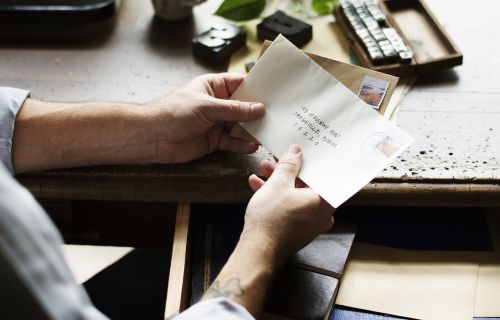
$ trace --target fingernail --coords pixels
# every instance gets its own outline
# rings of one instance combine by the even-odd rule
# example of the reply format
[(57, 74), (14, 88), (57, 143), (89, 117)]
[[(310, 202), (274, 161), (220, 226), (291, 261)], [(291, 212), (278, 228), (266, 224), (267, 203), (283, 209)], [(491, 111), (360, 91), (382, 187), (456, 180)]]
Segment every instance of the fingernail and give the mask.
[(295, 156), (299, 154), (302, 150), (300, 146), (295, 144), (291, 144), (288, 150), (288, 154), (291, 155)]
[(251, 103), (250, 106), (252, 110), (252, 113), (256, 116), (260, 116), (264, 114), (265, 110), (264, 105), (261, 103)]

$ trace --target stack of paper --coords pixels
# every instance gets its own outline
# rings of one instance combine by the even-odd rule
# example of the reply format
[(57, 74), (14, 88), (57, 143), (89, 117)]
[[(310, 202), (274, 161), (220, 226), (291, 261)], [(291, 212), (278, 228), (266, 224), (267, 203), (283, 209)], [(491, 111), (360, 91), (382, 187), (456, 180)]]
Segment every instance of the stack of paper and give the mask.
[(387, 120), (282, 36), (278, 36), (231, 98), (246, 101), (260, 101), (266, 105), (266, 115), (260, 120), (240, 125), (277, 157), (281, 156), (292, 142), (301, 145), (304, 150), (304, 161), (299, 177), (334, 207), (339, 206), (362, 188), (395, 159), (413, 140), (409, 135)]

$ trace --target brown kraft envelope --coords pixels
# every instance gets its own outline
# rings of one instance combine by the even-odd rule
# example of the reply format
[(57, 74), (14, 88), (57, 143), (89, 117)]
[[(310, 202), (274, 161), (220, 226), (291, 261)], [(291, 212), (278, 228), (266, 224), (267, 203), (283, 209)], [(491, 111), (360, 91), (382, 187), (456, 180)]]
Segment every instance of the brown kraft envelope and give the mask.
[[(327, 58), (317, 55), (305, 52), (309, 57), (344, 85), (357, 96), (365, 76), (370, 76), (376, 78), (381, 79), (390, 83), (388, 89), (380, 107), (377, 111), (382, 115), (385, 113), (388, 104), (398, 82), (399, 78), (394, 76), (369, 69), (345, 63)], [(231, 136), (246, 140), (252, 141), (261, 144), (242, 128), (239, 124), (235, 124), (232, 129)], [(265, 40), (259, 58), (262, 56), (272, 43), (273, 42)]]

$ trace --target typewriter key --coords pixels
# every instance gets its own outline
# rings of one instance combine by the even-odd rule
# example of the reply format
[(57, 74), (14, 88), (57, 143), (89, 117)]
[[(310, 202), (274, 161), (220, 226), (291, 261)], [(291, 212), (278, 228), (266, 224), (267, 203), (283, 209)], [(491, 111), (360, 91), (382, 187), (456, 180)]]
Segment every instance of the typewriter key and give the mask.
[(407, 51), (401, 51), (403, 52), (399, 52), (399, 59), (404, 63), (410, 63), (412, 59), (413, 56), (411, 52)]

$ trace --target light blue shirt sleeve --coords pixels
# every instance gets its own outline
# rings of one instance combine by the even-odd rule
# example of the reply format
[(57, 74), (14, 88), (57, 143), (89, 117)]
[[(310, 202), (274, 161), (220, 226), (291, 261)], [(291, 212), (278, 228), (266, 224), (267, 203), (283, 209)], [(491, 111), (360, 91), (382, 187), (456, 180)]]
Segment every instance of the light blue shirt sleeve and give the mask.
[(29, 96), (29, 91), (6, 87), (0, 87), (0, 161), (8, 170), (12, 174), (15, 172), (12, 164), (12, 157), (11, 153), (12, 145), (12, 140), (15, 122), (17, 114), (25, 100)]
[(210, 320), (255, 320), (255, 318), (242, 306), (224, 297), (221, 297), (203, 301), (196, 304), (171, 320), (195, 320), (199, 319)]

